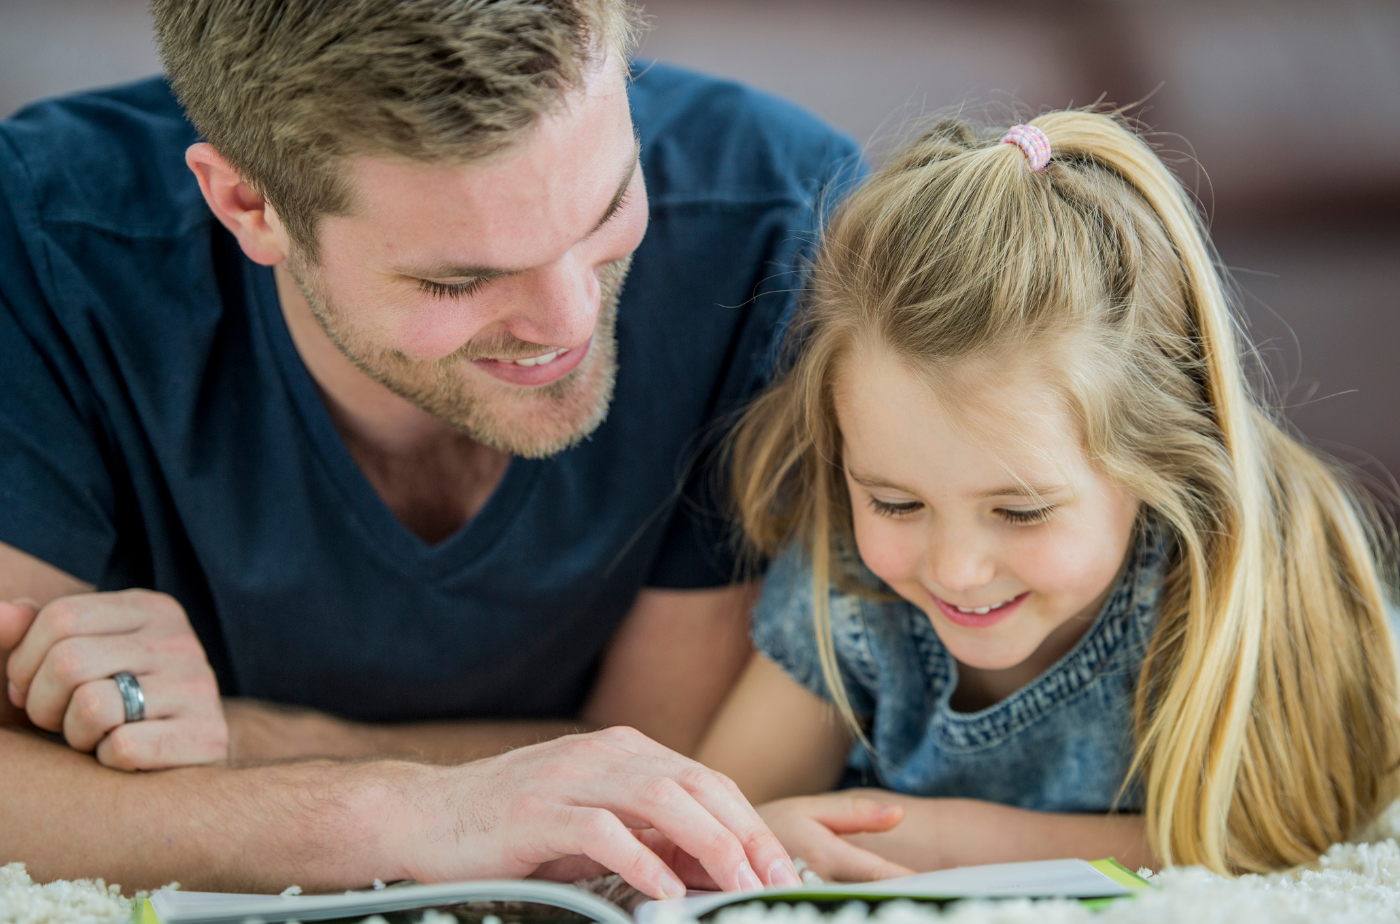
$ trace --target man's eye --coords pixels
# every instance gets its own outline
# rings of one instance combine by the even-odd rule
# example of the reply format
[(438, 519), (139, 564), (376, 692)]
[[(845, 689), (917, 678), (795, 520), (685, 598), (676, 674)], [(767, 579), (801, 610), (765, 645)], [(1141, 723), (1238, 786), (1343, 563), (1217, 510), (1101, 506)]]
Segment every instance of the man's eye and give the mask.
[(919, 509), (923, 506), (920, 502), (914, 501), (894, 503), (883, 501), (871, 495), (869, 501), (872, 510), (878, 515), (892, 517), (897, 517), (911, 513)]
[(487, 281), (481, 278), (477, 278), (461, 283), (442, 283), (424, 279), (418, 280), (420, 289), (426, 293), (438, 298), (459, 298), (468, 296), (474, 293)]
[(995, 512), (1008, 522), (1019, 525), (1032, 525), (1045, 522), (1056, 508), (1053, 504), (1045, 507), (1032, 510), (999, 509)]

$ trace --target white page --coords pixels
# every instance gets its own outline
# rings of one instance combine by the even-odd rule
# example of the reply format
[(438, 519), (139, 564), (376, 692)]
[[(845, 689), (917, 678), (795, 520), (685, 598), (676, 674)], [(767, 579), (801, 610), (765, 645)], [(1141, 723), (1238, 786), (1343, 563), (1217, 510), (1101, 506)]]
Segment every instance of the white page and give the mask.
[(1077, 858), (956, 868), (866, 883), (817, 885), (794, 889), (769, 889), (738, 893), (692, 893), (688, 898), (643, 903), (635, 912), (636, 924), (650, 924), (702, 915), (725, 905), (757, 899), (799, 902), (804, 900), (879, 899), (903, 897), (942, 898), (1001, 897), (1064, 897), (1081, 898), (1118, 897), (1132, 894), (1133, 890), (1109, 878), (1086, 861)]
[(532, 902), (573, 910), (607, 924), (632, 924), (629, 916), (600, 897), (572, 886), (538, 881), (502, 880), (432, 885), (418, 885), (330, 895), (298, 895), (294, 896), (174, 891), (158, 891), (151, 896), (152, 907), (162, 924), (214, 924), (239, 922), (253, 916), (268, 922), (294, 920), (311, 921), (342, 917), (353, 917), (454, 904), (469, 901), (499, 901)]

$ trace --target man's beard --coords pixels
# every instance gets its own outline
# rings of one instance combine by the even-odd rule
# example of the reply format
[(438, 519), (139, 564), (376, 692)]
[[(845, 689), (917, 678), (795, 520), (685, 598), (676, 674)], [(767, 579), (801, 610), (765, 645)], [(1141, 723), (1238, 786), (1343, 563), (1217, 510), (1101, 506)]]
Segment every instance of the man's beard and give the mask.
[(573, 447), (594, 432), (605, 420), (613, 393), (617, 368), (616, 316), (618, 300), (632, 260), (631, 255), (599, 267), (600, 307), (588, 353), (578, 366), (556, 381), (533, 387), (514, 386), (483, 374), (463, 375), (475, 360), (525, 358), (549, 352), (555, 345), (533, 344), (510, 336), (470, 341), (448, 356), (430, 361), (414, 360), (399, 351), (373, 348), (345, 324), (342, 316), (326, 296), (315, 269), (295, 257), (287, 265), (324, 332), (346, 357), (372, 379), (478, 442), (514, 456), (542, 459)]

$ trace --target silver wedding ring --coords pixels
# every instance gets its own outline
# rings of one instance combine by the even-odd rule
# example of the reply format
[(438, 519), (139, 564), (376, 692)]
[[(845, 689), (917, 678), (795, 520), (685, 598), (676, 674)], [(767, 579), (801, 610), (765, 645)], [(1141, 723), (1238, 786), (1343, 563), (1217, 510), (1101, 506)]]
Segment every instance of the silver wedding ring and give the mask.
[(128, 672), (119, 672), (110, 678), (115, 681), (122, 697), (125, 714), (125, 722), (130, 723), (143, 721), (145, 717), (145, 701), (143, 692), (135, 676)]

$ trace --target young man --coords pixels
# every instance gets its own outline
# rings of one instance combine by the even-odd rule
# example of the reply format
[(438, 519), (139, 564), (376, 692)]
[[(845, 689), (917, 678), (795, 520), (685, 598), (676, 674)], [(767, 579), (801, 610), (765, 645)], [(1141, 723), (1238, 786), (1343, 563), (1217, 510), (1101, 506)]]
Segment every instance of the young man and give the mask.
[[(748, 586), (736, 584), (703, 450), (760, 377), (794, 297), (798, 253), (815, 232), (816, 206), (854, 174), (854, 146), (807, 116), (754, 92), (657, 66), (626, 74), (632, 15), (619, 0), (372, 0), (343, 4), (277, 0), (157, 0), (153, 7), (171, 86), (157, 80), (32, 106), (0, 128), (0, 601), (0, 635), (10, 712), (0, 717), (0, 860), (25, 860), (36, 877), (100, 875), (133, 888), (171, 880), (212, 888), (348, 888), (378, 879), (581, 874), (600, 862), (654, 895), (680, 890), (674, 874), (731, 888), (795, 879), (789, 859), (732, 785), (664, 746), (690, 749), (745, 659)], [(473, 763), (460, 762), (568, 732), (579, 724), (627, 728), (558, 739)]]

